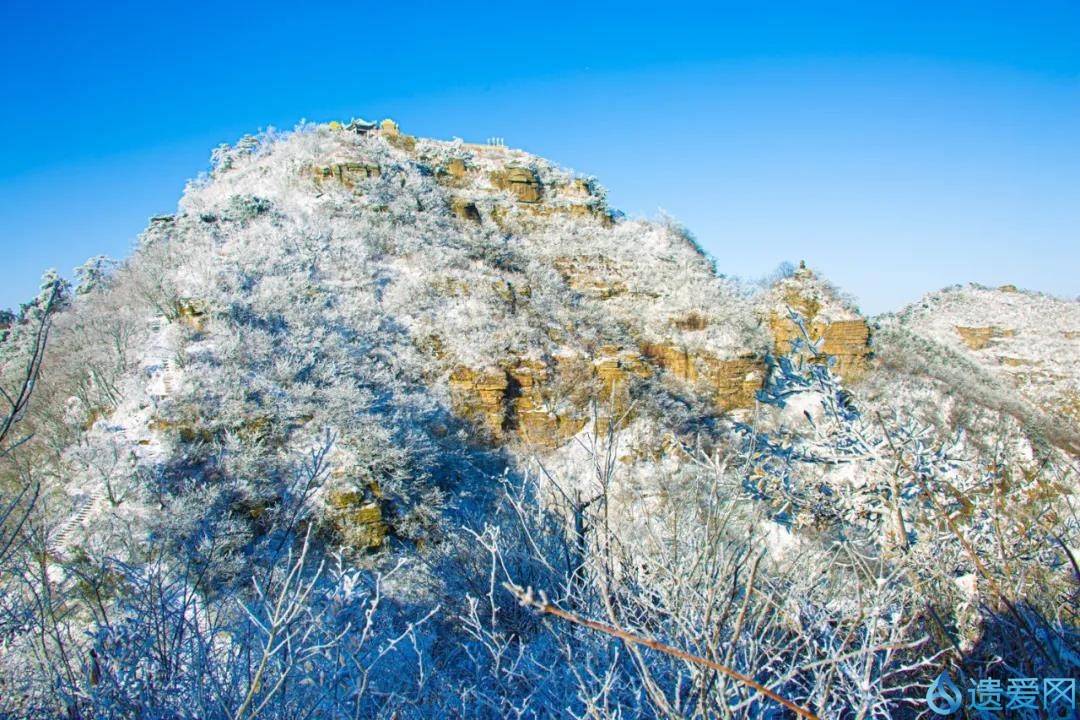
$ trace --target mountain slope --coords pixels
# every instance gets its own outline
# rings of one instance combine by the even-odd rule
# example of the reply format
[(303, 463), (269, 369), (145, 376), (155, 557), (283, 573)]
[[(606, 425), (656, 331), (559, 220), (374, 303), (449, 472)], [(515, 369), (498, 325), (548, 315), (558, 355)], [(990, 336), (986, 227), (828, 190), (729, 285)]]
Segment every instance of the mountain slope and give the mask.
[(994, 289), (972, 285), (934, 292), (900, 312), (896, 320), (901, 326), (932, 339), (974, 361), (982, 368), (1016, 388), (1027, 401), (1047, 412), (1057, 415), (1061, 422), (1075, 426), (1080, 420), (1080, 302), (1064, 300), (1036, 293), (1020, 291), (1011, 286)]
[[(33, 485), (42, 491), (25, 556), (30, 588), (45, 587), (71, 607), (62, 617), (37, 614), (40, 632), (19, 635), (0, 657), (6, 668), (33, 658), (81, 657), (61, 682), (45, 670), (13, 681), (13, 698), (56, 690), (100, 714), (106, 685), (77, 679), (114, 672), (117, 708), (146, 674), (137, 655), (117, 657), (119, 616), (141, 637), (157, 611), (138, 612), (138, 597), (176, 600), (181, 625), (194, 607), (185, 653), (216, 658), (219, 651), (199, 644), (222, 621), (230, 660), (209, 671), (190, 660), (161, 662), (183, 688), (154, 710), (194, 703), (203, 674), (220, 673), (218, 687), (267, 691), (249, 681), (269, 619), (250, 615), (276, 580), (306, 577), (326, 605), (302, 605), (315, 639), (303, 687), (318, 688), (340, 669), (339, 642), (376, 640), (395, 651), (393, 672), (342, 676), (342, 693), (281, 695), (280, 718), (310, 702), (327, 715), (645, 717), (717, 713), (734, 705), (753, 716), (760, 702), (698, 669), (615, 651), (604, 639), (565, 635), (520, 609), (503, 584), (534, 585), (584, 615), (628, 624), (754, 672), (784, 666), (762, 680), (829, 716), (850, 707), (903, 718), (899, 689), (924, 680), (939, 653), (965, 653), (958, 661), (983, 662), (997, 651), (998, 620), (979, 609), (1004, 599), (1050, 613), (1067, 593), (1071, 567), (1061, 548), (1075, 547), (1076, 427), (1054, 421), (1076, 404), (1077, 304), (1031, 294), (971, 288), (943, 291), (893, 316), (868, 321), (837, 289), (803, 265), (763, 287), (724, 277), (686, 231), (669, 221), (628, 220), (608, 207), (601, 185), (520, 150), (413, 138), (392, 123), (356, 122), (264, 134), (215, 151), (212, 170), (189, 184), (175, 214), (152, 219), (132, 257), (114, 267), (92, 262), (57, 316), (33, 411), (19, 421), (30, 436), (4, 468), (4, 486)], [(5, 381), (20, 373), (38, 305), (30, 304), (0, 345)], [(344, 608), (365, 581), (391, 618), (374, 630)], [(300, 547), (334, 570), (329, 577), (292, 562)], [(223, 689), (213, 712), (241, 716), (242, 703)], [(857, 664), (880, 663), (869, 687)], [(867, 607), (897, 622), (867, 624)], [(77, 651), (49, 638), (78, 634)], [(686, 698), (684, 671), (702, 691)], [(613, 691), (607, 711), (589, 704)], [(141, 654), (163, 658), (182, 644)]]

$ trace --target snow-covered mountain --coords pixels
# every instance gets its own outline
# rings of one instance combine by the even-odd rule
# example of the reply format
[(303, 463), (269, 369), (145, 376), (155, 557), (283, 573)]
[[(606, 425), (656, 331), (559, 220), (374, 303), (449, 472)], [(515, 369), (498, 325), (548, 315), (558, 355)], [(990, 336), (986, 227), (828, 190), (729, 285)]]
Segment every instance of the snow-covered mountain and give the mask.
[[(4, 482), (33, 481), (41, 490), (34, 518), (45, 577), (61, 593), (108, 577), (112, 595), (73, 612), (63, 627), (91, 629), (96, 659), (116, 640), (105, 608), (125, 614), (118, 569), (198, 566), (198, 603), (245, 596), (245, 579), (280, 560), (282, 549), (313, 535), (325, 558), (341, 547), (348, 572), (397, 570), (381, 589), (395, 603), (414, 648), (401, 665), (412, 670), (435, 648), (457, 647), (430, 688), (381, 680), (363, 702), (369, 712), (393, 712), (446, 713), (454, 697), (463, 716), (500, 715), (527, 706), (533, 716), (679, 716), (681, 665), (650, 665), (639, 657), (610, 659), (602, 639), (578, 665), (527, 625), (500, 626), (518, 611), (496, 607), (496, 588), (544, 577), (565, 604), (654, 632), (705, 654), (721, 651), (691, 631), (714, 620), (699, 604), (765, 547), (769, 592), (791, 596), (790, 614), (760, 616), (754, 633), (775, 633), (790, 646), (748, 646), (726, 660), (757, 674), (757, 662), (831, 667), (829, 658), (864, 658), (884, 642), (922, 648), (906, 672), (919, 682), (945, 643), (913, 638), (935, 612), (972, 659), (991, 631), (978, 603), (1020, 598), (1036, 607), (1069, 582), (1069, 564), (1046, 533), (1075, 548), (1076, 520), (1064, 511), (1076, 489), (1080, 387), (1080, 303), (1007, 288), (956, 287), (929, 296), (896, 314), (868, 320), (834, 287), (803, 265), (764, 285), (733, 280), (674, 221), (629, 220), (608, 206), (600, 183), (517, 149), (409, 137), (396, 124), (353, 121), (254, 136), (214, 152), (212, 171), (190, 183), (174, 215), (153, 218), (132, 257), (115, 267), (100, 258), (81, 270), (79, 285), (54, 318), (50, 348), (25, 426), (33, 431)], [(873, 680), (844, 682), (815, 670), (776, 672), (762, 681), (828, 713), (847, 706), (901, 717), (889, 657)], [(30, 304), (3, 342), (5, 379), (23, 367), (36, 306)], [(606, 685), (594, 664), (603, 660), (626, 688), (605, 715), (584, 695)], [(27, 637), (6, 647), (3, 663), (58, 652), (55, 642)], [(709, 715), (744, 691), (734, 687), (700, 695), (694, 713)], [(496, 549), (497, 524), (509, 519), (537, 533)], [(550, 661), (565, 665), (533, 699), (526, 688)], [(888, 631), (862, 624), (872, 604), (898, 618)], [(715, 637), (750, 643), (750, 627), (725, 621)], [(929, 616), (911, 596), (932, 587), (937, 605)], [(877, 598), (860, 606), (838, 588), (860, 586)], [(74, 670), (65, 687), (96, 697)], [(526, 666), (507, 671), (500, 653), (515, 653)], [(455, 685), (464, 666), (485, 678)], [(440, 628), (417, 640), (418, 618)], [(1001, 514), (1022, 497), (1031, 512)], [(752, 593), (731, 590), (745, 612)], [(129, 677), (120, 657), (108, 671)], [(42, 708), (48, 701), (14, 682)]]
[(1056, 415), (1063, 425), (1080, 423), (1080, 316), (1080, 302), (1019, 290), (1014, 285), (995, 288), (969, 285), (950, 288), (930, 294), (903, 310), (893, 321), (915, 333), (937, 342), (977, 364), (993, 376), (1013, 386), (1025, 400), (1046, 412)]
[[(249, 140), (217, 154), (214, 171), (189, 185), (175, 216), (154, 218), (140, 242), (139, 261), (152, 279), (143, 345), (130, 348), (143, 373), (129, 380), (121, 405), (112, 414), (85, 402), (70, 404), (69, 411), (97, 421), (134, 456), (154, 462), (229, 438), (270, 448), (305, 447), (331, 431), (338, 439), (328, 464), (343, 486), (327, 492), (332, 507), (350, 498), (374, 521), (379, 506), (396, 505), (395, 532), (413, 527), (404, 510), (432, 490), (426, 480), (448, 449), (505, 446), (519, 461), (573, 445), (573, 437), (603, 430), (612, 414), (636, 431), (630, 455), (653, 454), (666, 435), (692, 419), (749, 410), (765, 380), (767, 355), (787, 351), (798, 333), (787, 308), (803, 313), (813, 334), (852, 376), (866, 372), (870, 351), (866, 320), (805, 268), (764, 291), (725, 279), (685, 231), (674, 224), (624, 220), (609, 209), (599, 184), (519, 150), (412, 138), (388, 120), (379, 127), (330, 125), (306, 127), (291, 135)], [(398, 489), (403, 477), (381, 477), (380, 455), (409, 456), (411, 490)], [(375, 437), (353, 427), (362, 415), (381, 426)], [(278, 492), (273, 485), (245, 501), (257, 507)], [(387, 538), (381, 528), (366, 535), (375, 546)]]

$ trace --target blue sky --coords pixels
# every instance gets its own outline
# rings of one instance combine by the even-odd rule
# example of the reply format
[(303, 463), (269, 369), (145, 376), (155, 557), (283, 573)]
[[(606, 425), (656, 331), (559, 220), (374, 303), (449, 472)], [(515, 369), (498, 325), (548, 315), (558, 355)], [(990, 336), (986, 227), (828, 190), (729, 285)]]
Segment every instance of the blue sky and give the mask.
[(1073, 297), (1080, 292), (1080, 2), (620, 3), (373, 3), (251, 4), (177, 2), (89, 4), (3, 0), (0, 26), (0, 308), (32, 296), (42, 269), (56, 267), (66, 274), (86, 257), (100, 253), (124, 257), (149, 216), (173, 210), (185, 181), (206, 168), (211, 147), (268, 125), (289, 129), (299, 120), (394, 117), (410, 134), (479, 140), (493, 135), (600, 179), (614, 204), (631, 215), (653, 216), (663, 209), (689, 227), (726, 273), (756, 278), (783, 261), (805, 259), (875, 312), (897, 308), (930, 290), (958, 282), (1007, 283)]

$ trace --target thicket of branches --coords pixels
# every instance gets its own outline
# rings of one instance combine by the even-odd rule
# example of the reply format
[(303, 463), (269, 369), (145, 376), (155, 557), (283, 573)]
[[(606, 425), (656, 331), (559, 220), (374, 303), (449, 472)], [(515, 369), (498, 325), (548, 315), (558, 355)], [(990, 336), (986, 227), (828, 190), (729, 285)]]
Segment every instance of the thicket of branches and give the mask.
[[(760, 397), (762, 412), (810, 398), (801, 430), (760, 419), (741, 428), (742, 445), (734, 450), (682, 447), (695, 481), (656, 489), (662, 501), (621, 491), (620, 422), (609, 422), (605, 433), (576, 440), (589, 458), (587, 473), (565, 478), (539, 464), (491, 478), (491, 502), (461, 508), (462, 527), (426, 551), (374, 566), (338, 551), (319, 528), (308, 499), (326, 475), (320, 463), (336, 441), (331, 435), (293, 470), (262, 533), (238, 544), (236, 520), (212, 505), (196, 529), (159, 542), (136, 560), (109, 557), (53, 558), (31, 529), (32, 489), (5, 496), (3, 614), (6, 710), (14, 715), (79, 718), (518, 717), (785, 717), (786, 710), (759, 690), (715, 668), (718, 664), (750, 677), (770, 692), (819, 717), (915, 717), (925, 683), (945, 666), (971, 679), (1003, 669), (1031, 676), (1068, 677), (1076, 672), (1076, 565), (1067, 548), (1077, 526), (1057, 495), (1047, 494), (1021, 512), (1002, 512), (1055, 474), (1073, 472), (1046, 459), (1039, 474), (1005, 483), (960, 443), (900, 418), (865, 413), (832, 374), (828, 361), (805, 346), (778, 360)], [(17, 428), (38, 376), (58, 286), (52, 285), (45, 300), (24, 313), (24, 382), (9, 397), (4, 453), (20, 444)], [(535, 610), (538, 605), (673, 647), (692, 657), (676, 657)], [(636, 505), (652, 514), (633, 538), (612, 521)], [(826, 471), (858, 465), (862, 478), (855, 488)], [(966, 596), (956, 579), (971, 574), (974, 590)]]

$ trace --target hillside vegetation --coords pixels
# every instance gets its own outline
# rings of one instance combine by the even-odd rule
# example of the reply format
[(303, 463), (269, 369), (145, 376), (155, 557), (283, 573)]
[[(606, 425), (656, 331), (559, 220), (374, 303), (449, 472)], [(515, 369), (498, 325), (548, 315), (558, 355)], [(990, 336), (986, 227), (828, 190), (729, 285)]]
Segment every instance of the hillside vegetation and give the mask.
[[(39, 718), (776, 718), (792, 716), (778, 697), (810, 717), (909, 718), (925, 713), (924, 690), (943, 669), (968, 685), (981, 677), (1072, 677), (1079, 673), (1077, 463), (1080, 452), (1080, 303), (1018, 290), (972, 286), (942, 290), (893, 315), (867, 319), (838, 290), (805, 266), (785, 269), (761, 285), (733, 279), (674, 221), (629, 220), (609, 207), (600, 183), (518, 150), (409, 137), (394, 124), (353, 121), (264, 133), (214, 151), (211, 170), (188, 185), (175, 214), (153, 218), (128, 259), (92, 258), (69, 281), (47, 272), (40, 294), (4, 321), (0, 357), (7, 412), (0, 440), (0, 715)], [(574, 618), (603, 624), (690, 654), (682, 658), (575, 623)]]

